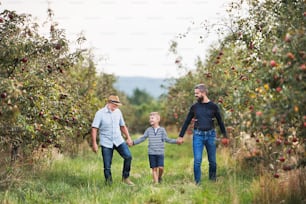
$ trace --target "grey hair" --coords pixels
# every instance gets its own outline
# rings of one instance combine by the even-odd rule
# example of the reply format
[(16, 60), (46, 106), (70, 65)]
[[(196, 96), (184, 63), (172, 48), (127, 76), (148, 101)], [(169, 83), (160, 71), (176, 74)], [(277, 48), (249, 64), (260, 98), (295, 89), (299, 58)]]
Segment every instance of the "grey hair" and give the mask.
[(203, 93), (204, 91), (207, 95), (208, 93), (208, 88), (203, 84), (200, 84), (196, 85), (194, 89), (199, 89), (201, 93), (202, 92)]

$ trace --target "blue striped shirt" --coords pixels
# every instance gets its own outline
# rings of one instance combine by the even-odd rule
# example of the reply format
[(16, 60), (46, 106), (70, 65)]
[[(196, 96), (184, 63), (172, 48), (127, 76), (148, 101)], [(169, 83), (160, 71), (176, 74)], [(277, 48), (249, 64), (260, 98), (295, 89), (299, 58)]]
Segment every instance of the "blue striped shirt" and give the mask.
[(144, 135), (137, 139), (132, 142), (136, 145), (144, 141), (148, 138), (149, 138), (148, 147), (148, 154), (153, 155), (163, 155), (165, 147), (164, 146), (164, 142), (175, 144), (176, 144), (176, 139), (172, 139), (168, 138), (165, 128), (161, 127), (157, 128), (156, 133), (155, 130), (153, 127), (150, 127), (145, 130)]

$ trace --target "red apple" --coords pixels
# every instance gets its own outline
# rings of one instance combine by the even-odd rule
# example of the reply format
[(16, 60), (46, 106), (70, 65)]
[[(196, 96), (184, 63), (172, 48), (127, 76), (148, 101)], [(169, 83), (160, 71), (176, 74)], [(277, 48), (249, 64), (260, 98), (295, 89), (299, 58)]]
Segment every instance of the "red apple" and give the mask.
[(56, 115), (54, 115), (53, 118), (54, 120), (58, 120), (60, 118)]
[(24, 63), (25, 63), (29, 60), (25, 57), (20, 60)]
[(15, 16), (11, 13), (7, 15), (9, 16), (8, 17), (12, 20), (14, 17)]
[(281, 87), (277, 87), (276, 90), (277, 92), (281, 92), (282, 90), (282, 88)]
[(254, 47), (254, 46), (253, 42), (250, 42), (249, 45), (249, 49), (253, 49)]
[(280, 157), (279, 160), (279, 161), (284, 162), (285, 160), (285, 158), (284, 157)]
[(282, 141), (281, 139), (277, 139), (275, 143), (277, 144), (275, 145), (279, 145), (283, 142)]
[(291, 40), (291, 36), (288, 32), (285, 36), (285, 42), (290, 42)]
[(62, 44), (58, 43), (54, 46), (56, 48), (54, 49), (60, 50), (61, 49), (61, 45)]
[(227, 138), (223, 138), (222, 137), (221, 142), (224, 146), (227, 146), (229, 143), (229, 139)]
[(288, 52), (287, 55), (288, 58), (292, 60), (296, 59), (295, 58), (295, 56), (290, 52)]
[(7, 97), (7, 93), (6, 92), (2, 92), (4, 93), (1, 93), (1, 98), (4, 99)]
[(277, 63), (273, 60), (270, 61), (270, 66), (273, 67), (277, 66)]
[(256, 114), (256, 116), (260, 117), (261, 115), (262, 117), (262, 112), (261, 111), (257, 111)]
[(277, 51), (278, 50), (277, 46), (274, 46), (272, 50), (273, 53), (275, 54)]
[(55, 28), (54, 25), (51, 25), (50, 27), (50, 31), (53, 32), (54, 32)]
[(287, 165), (284, 165), (283, 168), (284, 171), (290, 171), (291, 170), (291, 166)]
[(279, 174), (277, 173), (275, 173), (274, 176), (274, 178), (279, 178)]

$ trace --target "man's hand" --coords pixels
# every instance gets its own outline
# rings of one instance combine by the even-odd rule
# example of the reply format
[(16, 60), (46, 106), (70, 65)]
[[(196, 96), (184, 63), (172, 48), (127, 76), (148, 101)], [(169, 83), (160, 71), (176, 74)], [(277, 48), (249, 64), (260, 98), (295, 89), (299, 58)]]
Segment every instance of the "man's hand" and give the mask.
[(177, 144), (179, 144), (179, 145), (183, 143), (184, 141), (183, 142), (183, 137), (178, 137), (177, 140)]
[(96, 140), (98, 129), (96, 128), (92, 128), (91, 132), (92, 140), (92, 148), (93, 152), (97, 153), (98, 149), (98, 146)]
[(130, 137), (126, 140), (126, 144), (127, 143), (129, 147), (133, 146), (133, 142)]
[(97, 153), (98, 151), (98, 146), (96, 142), (95, 141), (92, 145), (92, 148), (93, 152)]
[(230, 140), (228, 138), (224, 137), (221, 139), (221, 141), (222, 145), (227, 146), (229, 145)]

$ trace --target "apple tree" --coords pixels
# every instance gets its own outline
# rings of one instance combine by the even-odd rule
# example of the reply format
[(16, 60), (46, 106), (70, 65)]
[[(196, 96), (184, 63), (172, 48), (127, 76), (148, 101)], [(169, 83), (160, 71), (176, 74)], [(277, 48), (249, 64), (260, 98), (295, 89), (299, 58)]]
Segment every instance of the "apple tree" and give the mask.
[[(79, 144), (89, 135), (91, 121), (94, 113), (104, 100), (109, 91), (114, 90), (113, 85), (114, 79), (113, 75), (97, 75), (94, 64), (92, 54), (83, 50), (70, 51), (64, 30), (58, 28), (57, 24), (52, 19), (53, 13), (49, 9), (49, 36), (39, 34), (39, 24), (33, 22), (29, 15), (19, 15), (13, 11), (5, 10), (0, 15), (0, 95), (0, 145), (1, 151), (11, 150), (12, 161), (19, 156), (28, 156), (36, 148), (56, 147), (64, 151), (75, 153)], [(100, 90), (108, 90), (108, 92), (99, 93)]]
[[(221, 30), (227, 35), (220, 42), (218, 47), (212, 47), (205, 63), (198, 59), (196, 65), (196, 70), (177, 80), (174, 86), (170, 87), (168, 101), (172, 110), (168, 112), (170, 116), (175, 114), (177, 120), (181, 125), (183, 118), (176, 114), (182, 110), (186, 113), (185, 103), (190, 105), (193, 87), (196, 83), (204, 83), (208, 85), (210, 98), (219, 104), (224, 113), (225, 123), (230, 134), (237, 143), (244, 141), (245, 134), (255, 139), (257, 146), (250, 147), (251, 153), (261, 157), (266, 165), (276, 172), (281, 168), (288, 169), (304, 164), (306, 126), (305, 125), (305, 99), (304, 95), (305, 89), (305, 19), (304, 2), (300, 0), (288, 1), (274, 1), (270, 0), (262, 1), (252, 1), (234, 1), (228, 9), (231, 19), (230, 24), (224, 28), (220, 23)], [(298, 158), (299, 162), (294, 165), (290, 162), (294, 158)], [(248, 15), (241, 15), (240, 11), (247, 11)], [(172, 44), (171, 50), (176, 48), (176, 42)], [(179, 68), (184, 63), (178, 62)]]

